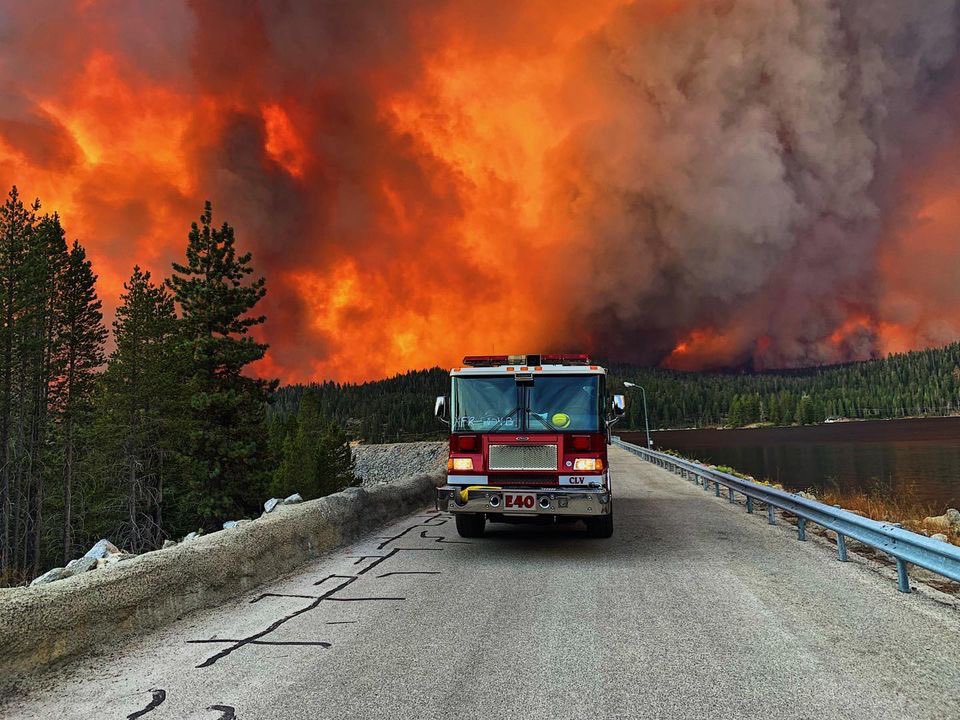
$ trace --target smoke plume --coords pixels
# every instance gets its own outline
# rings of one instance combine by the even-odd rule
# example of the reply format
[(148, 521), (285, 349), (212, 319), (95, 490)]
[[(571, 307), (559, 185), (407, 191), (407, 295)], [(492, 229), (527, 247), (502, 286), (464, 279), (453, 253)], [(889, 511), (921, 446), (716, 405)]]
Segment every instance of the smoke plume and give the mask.
[(262, 371), (291, 380), (370, 378), (434, 363), (454, 364), (464, 352), (581, 351), (686, 369), (740, 366), (771, 368), (850, 360), (955, 340), (960, 333), (958, 128), (958, 0), (602, 0), (347, 2), (65, 1), (0, 8), (0, 181), (57, 209), (94, 258), (108, 305), (136, 261), (162, 274), (182, 251), (189, 223), (210, 197), (216, 221), (229, 220), (268, 281), (268, 358)]

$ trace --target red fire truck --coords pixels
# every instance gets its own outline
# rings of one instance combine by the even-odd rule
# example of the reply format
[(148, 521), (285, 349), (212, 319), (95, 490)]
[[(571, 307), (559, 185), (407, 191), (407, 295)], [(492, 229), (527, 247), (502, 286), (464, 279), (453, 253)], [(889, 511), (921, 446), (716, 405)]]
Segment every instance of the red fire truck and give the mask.
[(459, 535), (472, 538), (482, 535), (487, 520), (499, 522), (531, 521), (544, 523), (583, 520), (591, 537), (609, 538), (613, 532), (613, 500), (607, 456), (611, 425), (624, 414), (624, 396), (607, 397), (605, 368), (592, 364), (586, 355), (557, 354), (553, 355), (465, 356), (462, 367), (452, 369), (450, 395), (436, 398), (435, 415), (450, 426), (447, 485), (437, 489), (437, 508), (454, 514)]

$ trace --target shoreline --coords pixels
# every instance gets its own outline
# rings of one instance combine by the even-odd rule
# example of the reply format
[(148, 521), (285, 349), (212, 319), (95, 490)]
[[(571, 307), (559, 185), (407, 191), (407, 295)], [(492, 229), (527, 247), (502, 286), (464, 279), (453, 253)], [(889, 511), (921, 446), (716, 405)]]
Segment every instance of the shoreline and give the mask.
[[(752, 430), (796, 430), (800, 429), (844, 426), (877, 423), (928, 421), (938, 421), (954, 419), (960, 420), (960, 413), (951, 415), (929, 415), (883, 418), (840, 418), (823, 422), (804, 425), (799, 424), (779, 425), (756, 423), (744, 426), (734, 427), (719, 425), (713, 425), (693, 427), (659, 428), (650, 429), (651, 435), (658, 433), (700, 432), (707, 431), (722, 431), (726, 432)], [(642, 435), (646, 432), (642, 428), (637, 429), (622, 429), (620, 433), (636, 433)]]

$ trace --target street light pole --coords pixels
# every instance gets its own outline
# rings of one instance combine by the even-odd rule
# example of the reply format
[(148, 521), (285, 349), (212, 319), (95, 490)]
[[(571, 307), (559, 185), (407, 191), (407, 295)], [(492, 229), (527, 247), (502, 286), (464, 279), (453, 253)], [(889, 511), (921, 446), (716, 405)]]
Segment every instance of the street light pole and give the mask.
[(644, 410), (645, 428), (648, 448), (652, 450), (653, 446), (652, 438), (650, 434), (647, 405), (646, 393), (644, 388), (637, 384), (626, 381), (624, 381), (624, 386), (628, 388), (637, 388), (641, 390), (643, 401)]

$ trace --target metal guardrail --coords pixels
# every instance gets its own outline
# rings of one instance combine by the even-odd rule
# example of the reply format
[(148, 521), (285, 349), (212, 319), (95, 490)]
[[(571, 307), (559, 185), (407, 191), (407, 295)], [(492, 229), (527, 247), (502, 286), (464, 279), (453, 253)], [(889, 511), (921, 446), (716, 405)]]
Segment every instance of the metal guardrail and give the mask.
[(806, 540), (806, 522), (812, 522), (835, 532), (837, 536), (837, 556), (840, 561), (847, 561), (846, 538), (850, 538), (888, 554), (896, 560), (898, 575), (898, 587), (901, 592), (910, 593), (908, 564), (916, 565), (960, 583), (960, 547), (924, 536), (904, 529), (895, 524), (879, 522), (840, 508), (831, 506), (771, 487), (747, 480), (671, 455), (646, 449), (614, 437), (615, 444), (654, 464), (679, 474), (703, 487), (707, 492), (713, 484), (717, 498), (721, 495), (721, 487), (726, 487), (729, 503), (736, 502), (736, 492), (745, 496), (747, 512), (752, 514), (754, 502), (762, 502), (767, 508), (768, 523), (776, 524), (775, 507), (797, 516), (798, 540)]

